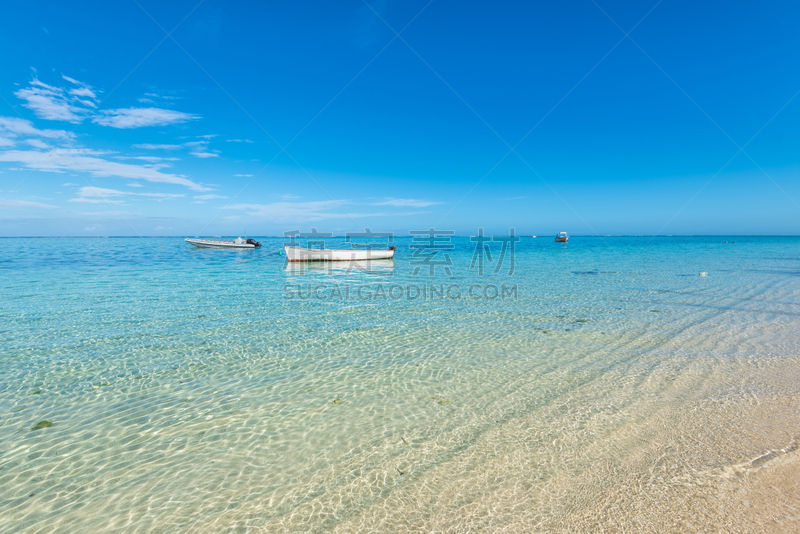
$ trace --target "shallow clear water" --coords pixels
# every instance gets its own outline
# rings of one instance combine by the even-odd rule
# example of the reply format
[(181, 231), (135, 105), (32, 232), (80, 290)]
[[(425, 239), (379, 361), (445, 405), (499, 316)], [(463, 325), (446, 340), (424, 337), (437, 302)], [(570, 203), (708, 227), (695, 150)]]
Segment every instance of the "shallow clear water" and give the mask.
[[(142, 532), (468, 530), (593, 529), (634, 513), (618, 502), (657, 491), (679, 510), (687, 487), (700, 492), (764, 453), (790, 450), (798, 435), (800, 288), (800, 238), (715, 237), (572, 237), (569, 244), (556, 244), (551, 237), (523, 238), (516, 246), (512, 275), (508, 255), (498, 273), (493, 272), (501, 247), (495, 242), (483, 274), (470, 268), (475, 243), (455, 237), (450, 277), (440, 265), (432, 278), (426, 265), (416, 274), (410, 238), (398, 238), (396, 260), (357, 266), (287, 266), (277, 252), (283, 239), (262, 237), (263, 248), (255, 251), (197, 250), (178, 238), (0, 239), (0, 532), (79, 531)], [(329, 239), (326, 246), (345, 248), (344, 239)], [(53, 426), (31, 430), (42, 420)]]

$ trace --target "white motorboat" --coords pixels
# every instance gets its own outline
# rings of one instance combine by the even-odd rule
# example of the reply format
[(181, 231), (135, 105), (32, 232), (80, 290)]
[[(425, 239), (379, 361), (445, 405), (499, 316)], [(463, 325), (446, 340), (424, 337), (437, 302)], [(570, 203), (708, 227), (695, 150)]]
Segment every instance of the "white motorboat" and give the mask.
[(569, 238), (567, 232), (560, 232), (555, 238), (555, 242), (558, 242), (567, 243)]
[(388, 250), (375, 250), (371, 249), (361, 250), (312, 249), (296, 247), (284, 245), (287, 260), (291, 262), (342, 261), (365, 261), (393, 259), (396, 247), (391, 245)]
[(239, 237), (234, 240), (212, 239), (186, 238), (185, 241), (186, 242), (200, 248), (212, 248), (235, 249), (253, 249), (261, 246), (261, 244), (253, 239), (247, 239), (245, 240)]

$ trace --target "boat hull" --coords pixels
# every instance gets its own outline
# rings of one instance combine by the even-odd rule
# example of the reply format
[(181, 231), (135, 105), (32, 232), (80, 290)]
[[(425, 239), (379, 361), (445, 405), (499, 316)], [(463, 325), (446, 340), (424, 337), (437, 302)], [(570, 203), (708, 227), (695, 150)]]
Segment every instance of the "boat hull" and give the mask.
[(199, 248), (235, 249), (252, 249), (256, 246), (246, 243), (237, 243), (230, 241), (222, 241), (202, 239), (187, 239), (184, 241)]
[(324, 249), (311, 249), (288, 246), (284, 246), (285, 253), (288, 261), (293, 262), (316, 262), (339, 261), (364, 261), (393, 259), (395, 250), (346, 250)]

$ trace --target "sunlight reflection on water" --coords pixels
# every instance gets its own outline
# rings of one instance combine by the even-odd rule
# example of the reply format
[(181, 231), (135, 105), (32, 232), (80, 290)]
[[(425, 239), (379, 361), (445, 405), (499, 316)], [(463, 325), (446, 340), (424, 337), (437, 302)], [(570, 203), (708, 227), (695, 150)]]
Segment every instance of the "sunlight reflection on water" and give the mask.
[[(278, 252), (282, 239), (258, 238), (265, 246), (257, 251), (194, 250), (179, 239), (44, 239), (21, 255), (14, 239), (0, 239), (2, 337), (0, 395), (0, 532), (103, 530), (113, 531), (330, 530), (498, 529), (527, 530), (533, 527), (592, 529), (626, 514), (602, 503), (658, 490), (680, 512), (685, 487), (703, 489), (728, 471), (771, 450), (785, 450), (800, 433), (791, 423), (798, 396), (798, 318), (797, 238), (737, 238), (736, 248), (723, 245), (724, 238), (572, 238), (568, 245), (554, 245), (551, 238), (525, 239), (517, 245), (514, 273), (469, 270), (474, 246), (467, 238), (455, 238), (453, 277), (414, 275), (409, 241), (399, 238), (396, 260), (359, 268), (330, 265), (288, 267)], [(517, 294), (492, 298), (483, 287), (515, 284)], [(457, 287), (416, 298), (409, 298), (408, 287)], [(391, 285), (404, 290), (393, 299)], [(32, 430), (42, 420), (53, 426)]]

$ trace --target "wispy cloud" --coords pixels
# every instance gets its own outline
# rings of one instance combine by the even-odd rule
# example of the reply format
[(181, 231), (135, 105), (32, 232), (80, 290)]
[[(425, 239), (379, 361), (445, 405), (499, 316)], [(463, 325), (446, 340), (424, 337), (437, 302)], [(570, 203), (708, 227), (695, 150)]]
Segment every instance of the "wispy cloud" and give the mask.
[(154, 163), (166, 161), (179, 161), (181, 158), (171, 157), (145, 156), (117, 156), (116, 159), (132, 159)]
[(197, 136), (205, 139), (198, 141), (192, 141), (179, 144), (137, 144), (133, 145), (134, 148), (138, 148), (150, 150), (176, 150), (182, 148), (191, 148), (190, 155), (200, 158), (208, 158), (219, 157), (219, 151), (212, 151), (208, 150), (209, 140), (217, 135), (209, 135), (207, 136)]
[(197, 136), (204, 139), (197, 141), (193, 141), (184, 143), (184, 146), (195, 149), (190, 152), (190, 155), (200, 158), (214, 158), (220, 156), (217, 150), (212, 151), (207, 148), (211, 138), (215, 137), (217, 135), (210, 135), (208, 136)]
[(126, 211), (118, 210), (112, 211), (96, 211), (92, 212), (82, 211), (77, 211), (73, 212), (81, 215), (90, 216), (111, 217), (115, 219), (119, 217), (136, 217), (144, 215), (139, 212)]
[(394, 213), (351, 213), (343, 211), (340, 206), (352, 203), (348, 200), (329, 200), (325, 201), (293, 202), (279, 202), (268, 204), (256, 204), (242, 203), (229, 206), (223, 209), (245, 211), (250, 217), (261, 218), (281, 223), (296, 223), (335, 219), (351, 219), (367, 217), (377, 217), (401, 215), (410, 215), (411, 213), (398, 214)]
[(383, 201), (371, 203), (372, 205), (381, 206), (410, 207), (426, 207), (441, 204), (441, 202), (417, 199), (408, 199), (387, 197)]
[(2, 207), (19, 208), (28, 208), (51, 209), (58, 209), (58, 206), (56, 206), (38, 202), (24, 200), (8, 199), (2, 203)]
[(226, 196), (219, 195), (213, 194), (203, 194), (205, 195), (194, 196), (195, 199), (202, 200), (220, 199), (229, 198)]
[(101, 111), (99, 115), (92, 118), (92, 122), (105, 126), (121, 129), (126, 129), (153, 126), (161, 126), (186, 122), (186, 121), (199, 119), (199, 116), (177, 111), (159, 108), (135, 108), (131, 107)]
[(33, 138), (35, 139), (27, 139), (25, 142), (29, 145), (39, 149), (49, 149), (50, 145), (40, 139)]
[(82, 122), (92, 111), (86, 107), (87, 102), (93, 107), (94, 103), (86, 101), (81, 101), (76, 95), (71, 95), (62, 88), (48, 85), (34, 78), (29, 87), (19, 90), (14, 93), (17, 97), (25, 101), (23, 106), (33, 111), (37, 117), (49, 120), (56, 120), (77, 123)]
[(122, 191), (111, 189), (87, 186), (81, 188), (78, 193), (78, 197), (69, 200), (69, 202), (88, 203), (119, 203), (123, 202), (124, 197), (135, 197), (139, 198), (143, 197), (151, 199), (160, 200), (181, 198), (186, 195), (180, 194), (154, 193), (139, 193)]
[(254, 175), (250, 174), (234, 174), (235, 177), (251, 177)]
[[(97, 99), (95, 90), (89, 85), (74, 79), (62, 74), (62, 79), (63, 79), (79, 87), (68, 90), (69, 94), (79, 97), (89, 98), (93, 100)], [(92, 102), (92, 107), (96, 107)]]
[(247, 143), (253, 143), (253, 141), (248, 139), (229, 139), (225, 141), (228, 142)]
[(13, 117), (0, 116), (0, 136), (7, 137), (36, 137), (54, 139), (74, 139), (76, 134), (60, 130), (54, 130), (50, 129), (44, 130), (37, 129), (32, 122), (24, 119)]
[(100, 157), (107, 153), (85, 149), (58, 149), (51, 152), (11, 150), (0, 153), (0, 161), (21, 163), (29, 168), (47, 172), (59, 172), (74, 171), (87, 173), (94, 177), (115, 177), (159, 183), (166, 183), (184, 186), (196, 191), (209, 191), (210, 189), (188, 179), (181, 175), (164, 173), (153, 166), (145, 166), (113, 161)]
[(34, 78), (26, 88), (20, 89), (13, 94), (26, 102), (22, 105), (35, 112), (36, 116), (43, 119), (64, 121), (76, 124), (88, 118), (96, 124), (121, 129), (171, 125), (201, 118), (197, 115), (158, 107), (124, 108), (97, 111), (97, 91), (84, 82), (62, 75), (63, 80), (67, 81), (72, 87), (58, 87), (46, 84)]
[(182, 145), (172, 144), (149, 144), (134, 144), (133, 147), (136, 148), (151, 150), (174, 150), (182, 148)]
[(184, 97), (173, 95), (166, 95), (153, 92), (149, 92), (151, 93), (144, 93), (145, 96), (154, 98), (158, 99), (169, 100), (176, 100), (181, 99)]
[[(97, 98), (94, 92), (88, 88), (82, 87), (83, 88), (72, 89), (67, 92), (72, 95), (80, 97), (88, 97), (93, 99)], [(86, 100), (81, 100), (82, 103), (90, 105), (92, 107), (96, 107), (95, 104)]]
[(252, 217), (263, 218), (278, 222), (313, 221), (327, 219), (347, 218), (348, 216), (338, 208), (343, 204), (347, 204), (348, 200), (329, 200), (327, 201), (315, 201), (300, 203), (281, 202), (268, 204), (256, 204), (242, 203), (229, 206), (225, 209), (245, 211)]

